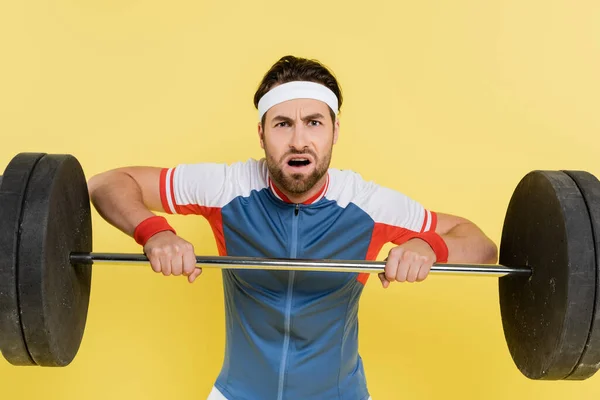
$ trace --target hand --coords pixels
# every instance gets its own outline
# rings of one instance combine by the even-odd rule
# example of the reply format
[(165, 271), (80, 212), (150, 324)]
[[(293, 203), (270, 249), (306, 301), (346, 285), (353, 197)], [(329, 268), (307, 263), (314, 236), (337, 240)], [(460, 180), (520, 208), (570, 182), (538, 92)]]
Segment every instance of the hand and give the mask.
[(144, 247), (144, 251), (150, 261), (152, 269), (158, 273), (162, 272), (164, 276), (175, 275), (175, 276), (182, 275), (187, 276), (190, 283), (193, 283), (202, 272), (201, 268), (196, 268), (196, 260), (193, 245), (168, 230), (164, 232), (160, 232), (150, 238)]
[(402, 282), (422, 282), (428, 275), (430, 270), (436, 260), (436, 255), (428, 243), (420, 239), (411, 239), (405, 243), (390, 250), (388, 258), (386, 260), (385, 272), (378, 274), (384, 288), (388, 287), (390, 283), (395, 281)]

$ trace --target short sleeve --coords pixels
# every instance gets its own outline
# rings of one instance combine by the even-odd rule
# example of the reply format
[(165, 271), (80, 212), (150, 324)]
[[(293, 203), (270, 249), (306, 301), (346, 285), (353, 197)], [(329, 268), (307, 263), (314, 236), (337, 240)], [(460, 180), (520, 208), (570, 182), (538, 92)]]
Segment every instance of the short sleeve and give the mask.
[(208, 210), (221, 208), (238, 196), (248, 196), (252, 190), (259, 190), (266, 187), (265, 168), (263, 161), (251, 160), (232, 164), (218, 163), (208, 163), (180, 164), (172, 168), (165, 168), (161, 171), (160, 180), (160, 192), (162, 205), (166, 213), (184, 215), (191, 214), (204, 215)]
[(437, 214), (423, 206), (420, 202), (401, 192), (364, 179), (357, 173), (350, 171), (344, 171), (334, 170), (332, 174), (335, 178), (335, 184), (332, 190), (332, 194), (339, 203), (344, 207), (351, 202), (369, 215), (375, 223), (374, 234), (378, 242), (390, 242), (399, 244), (422, 233), (435, 231), (437, 223)]
[(427, 209), (419, 202), (405, 194), (400, 192), (371, 182), (366, 184), (365, 191), (362, 198), (359, 200), (378, 226), (377, 231), (385, 235), (385, 242), (391, 242), (396, 244), (400, 244), (411, 238), (423, 233), (435, 230), (437, 223), (437, 216), (435, 212)]

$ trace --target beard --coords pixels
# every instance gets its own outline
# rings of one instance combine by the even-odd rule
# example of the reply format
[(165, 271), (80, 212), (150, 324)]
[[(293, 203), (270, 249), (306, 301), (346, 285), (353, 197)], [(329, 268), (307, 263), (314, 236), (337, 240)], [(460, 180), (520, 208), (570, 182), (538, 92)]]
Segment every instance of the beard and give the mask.
[[(326, 154), (323, 159), (318, 158), (316, 154), (310, 150), (302, 151), (292, 150), (283, 155), (279, 161), (275, 160), (269, 153), (265, 145), (265, 150), (267, 166), (273, 180), (282, 190), (295, 195), (300, 195), (310, 190), (328, 171), (331, 158), (332, 147)], [(284, 163), (284, 159), (290, 155), (311, 155), (314, 161), (315, 166), (312, 172), (308, 174), (298, 173), (286, 174), (281, 167)]]

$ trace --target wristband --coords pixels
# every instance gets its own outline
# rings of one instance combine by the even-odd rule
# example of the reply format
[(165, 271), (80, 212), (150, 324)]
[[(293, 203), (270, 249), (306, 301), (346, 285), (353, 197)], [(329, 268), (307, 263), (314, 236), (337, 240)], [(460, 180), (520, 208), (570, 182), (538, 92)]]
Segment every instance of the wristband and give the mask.
[(170, 226), (165, 218), (160, 216), (153, 216), (148, 218), (143, 221), (135, 228), (134, 233), (134, 238), (137, 243), (144, 246), (149, 239), (154, 235), (160, 232), (165, 231), (170, 231), (176, 234), (175, 230)]
[(415, 236), (415, 237), (425, 241), (430, 245), (436, 255), (436, 262), (443, 263), (447, 262), (448, 258), (448, 248), (443, 238), (434, 231), (430, 231)]

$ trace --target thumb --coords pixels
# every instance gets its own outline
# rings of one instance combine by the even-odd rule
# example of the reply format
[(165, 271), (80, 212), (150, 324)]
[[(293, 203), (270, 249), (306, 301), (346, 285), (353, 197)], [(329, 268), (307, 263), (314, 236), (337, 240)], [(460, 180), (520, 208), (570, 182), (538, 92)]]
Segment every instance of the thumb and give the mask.
[(189, 283), (193, 283), (198, 276), (201, 275), (202, 271), (202, 269), (200, 268), (195, 268), (195, 269), (188, 277), (188, 279)]
[(379, 273), (378, 276), (382, 284), (383, 289), (384, 288), (387, 288), (389, 285), (389, 281), (386, 279), (385, 274), (386, 273)]

